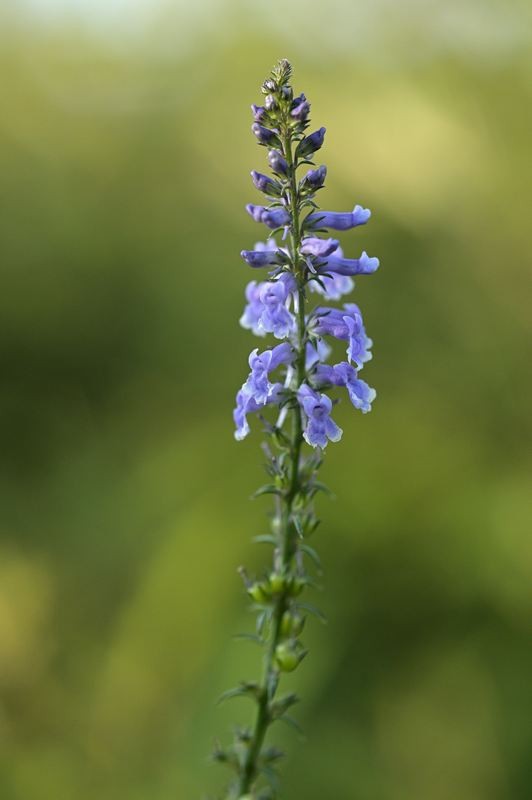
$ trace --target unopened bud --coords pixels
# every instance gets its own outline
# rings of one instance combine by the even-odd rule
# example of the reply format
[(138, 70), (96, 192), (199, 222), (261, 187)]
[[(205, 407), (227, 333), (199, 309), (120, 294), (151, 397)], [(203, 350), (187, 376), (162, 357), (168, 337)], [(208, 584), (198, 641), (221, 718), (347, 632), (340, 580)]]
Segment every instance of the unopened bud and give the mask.
[(247, 587), (248, 593), (252, 599), (256, 602), (260, 604), (264, 604), (269, 602), (270, 596), (266, 586), (262, 583), (254, 583)]
[(322, 147), (326, 130), (325, 126), (321, 128), (301, 140), (296, 150), (296, 158), (307, 157)]
[(304, 617), (296, 613), (287, 610), (282, 617), (281, 626), (281, 634), (285, 637), (297, 637), (302, 632), (305, 621)]
[(305, 651), (298, 651), (295, 646), (295, 643), (287, 642), (283, 642), (276, 647), (275, 653), (275, 657), (277, 665), (281, 671), (290, 672), (295, 670), (306, 653)]
[(283, 575), (276, 573), (272, 573), (269, 577), (269, 587), (273, 595), (274, 594), (279, 594), (284, 591), (285, 585), (285, 579)]

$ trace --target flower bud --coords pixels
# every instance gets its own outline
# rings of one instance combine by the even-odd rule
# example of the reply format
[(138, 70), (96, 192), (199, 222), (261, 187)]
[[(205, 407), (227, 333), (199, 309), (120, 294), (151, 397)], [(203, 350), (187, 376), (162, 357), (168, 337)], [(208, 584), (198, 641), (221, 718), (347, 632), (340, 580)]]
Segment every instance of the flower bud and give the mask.
[(281, 671), (290, 672), (294, 671), (297, 667), (304, 655), (304, 651), (299, 653), (293, 642), (282, 642), (276, 647), (275, 656), (276, 664)]
[(275, 80), (271, 78), (267, 78), (264, 82), (262, 88), (263, 93), (268, 94), (271, 92), (275, 92), (278, 88), (277, 84)]
[(266, 587), (264, 583), (254, 583), (247, 587), (248, 593), (252, 599), (256, 602), (260, 604), (264, 604), (269, 602), (270, 598)]
[(279, 594), (284, 591), (285, 585), (285, 579), (283, 575), (276, 573), (272, 573), (269, 577), (269, 588), (272, 594)]
[(301, 140), (296, 149), (296, 157), (298, 158), (307, 157), (322, 147), (326, 130), (325, 126), (321, 128)]
[(264, 121), (266, 114), (266, 110), (263, 106), (259, 106), (255, 104), (251, 104), (251, 108), (253, 116), (255, 122), (259, 123)]
[(272, 229), (284, 226), (289, 225), (291, 218), (289, 212), (283, 208), (277, 208), (273, 209), (265, 209), (260, 221), (262, 222)]
[(306, 98), (304, 94), (302, 94), (293, 100), (291, 114), (292, 118), (296, 119), (302, 122), (306, 121), (306, 119), (310, 111), (310, 105)]
[(268, 161), (271, 168), (274, 172), (279, 174), (286, 175), (288, 171), (288, 165), (286, 160), (279, 151), (275, 150), (270, 150), (268, 154)]
[(281, 187), (277, 181), (275, 181), (267, 176), (257, 172), (254, 170), (250, 173), (255, 186), (258, 190), (268, 195), (278, 197), (281, 193)]
[(303, 187), (307, 187), (314, 191), (322, 187), (326, 178), (327, 170), (327, 166), (323, 165), (314, 170), (309, 170), (303, 179), (301, 183)]
[(280, 140), (275, 132), (261, 125), (256, 121), (251, 127), (252, 131), (260, 143), (265, 145), (276, 146), (280, 146)]
[(305, 618), (295, 612), (290, 611), (286, 611), (283, 615), (281, 623), (281, 633), (283, 637), (297, 637), (302, 631), (304, 626)]
[(269, 111), (274, 110), (277, 106), (277, 101), (275, 97), (271, 94), (270, 94), (266, 96), (265, 101), (265, 108)]
[(245, 250), (241, 251), (240, 255), (252, 268), (259, 268), (278, 263), (278, 256), (276, 250), (268, 249), (249, 251)]

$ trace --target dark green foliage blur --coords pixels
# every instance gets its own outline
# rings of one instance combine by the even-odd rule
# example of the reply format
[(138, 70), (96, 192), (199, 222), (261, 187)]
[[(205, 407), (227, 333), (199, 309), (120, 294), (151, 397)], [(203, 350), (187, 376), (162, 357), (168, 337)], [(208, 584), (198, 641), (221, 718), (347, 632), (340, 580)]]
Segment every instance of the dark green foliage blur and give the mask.
[[(303, 638), (311, 653), (290, 683), (304, 699), (296, 715), (307, 731), (307, 742), (279, 729), (290, 756), (282, 769), (286, 800), (528, 800), (532, 795), (532, 621), (530, 289), (531, 61), (516, 4), (486, 3), (486, 24), (472, 30), (432, 47), (427, 18), (389, 19), (382, 13), (372, 48), (358, 48), (356, 3), (347, 17), (315, 9), (299, 40), (245, 4), (218, 2), (181, 37), (186, 12), (175, 2), (128, 38), (115, 19), (96, 29), (74, 17), (20, 15), (8, 2), (0, 31), (0, 798), (6, 800), (192, 800), (222, 787), (227, 775), (207, 760), (215, 735), (227, 738), (233, 722), (248, 722), (252, 708), (244, 699), (215, 708), (222, 690), (258, 675), (260, 655), (253, 644), (230, 641), (253, 623), (235, 568), (259, 569), (265, 553), (249, 539), (266, 530), (269, 499), (248, 500), (262, 480), (259, 426), (242, 445), (232, 440), (233, 395), (246, 376), (246, 354), (259, 343), (237, 325), (250, 272), (237, 255), (264, 235), (243, 211), (245, 202), (260, 202), (248, 172), (264, 167), (264, 152), (253, 142), (249, 106), (274, 62), (283, 55), (294, 62), (294, 87), (310, 97), (314, 124), (328, 127), (320, 159), (330, 170), (321, 205), (341, 211), (359, 203), (373, 209), (371, 224), (341, 237), (347, 256), (377, 255), (382, 267), (372, 279), (358, 279), (356, 292), (375, 351), (362, 376), (379, 391), (373, 412), (363, 418), (344, 401), (334, 416), (345, 431), (341, 444), (328, 446), (323, 476), (337, 497), (320, 501), (321, 526), (314, 542), (324, 559), (325, 591), (313, 599), (330, 617), (327, 627), (311, 621)], [(491, 47), (494, 7), (515, 12), (515, 46)], [(323, 41), (342, 32), (342, 46)]]

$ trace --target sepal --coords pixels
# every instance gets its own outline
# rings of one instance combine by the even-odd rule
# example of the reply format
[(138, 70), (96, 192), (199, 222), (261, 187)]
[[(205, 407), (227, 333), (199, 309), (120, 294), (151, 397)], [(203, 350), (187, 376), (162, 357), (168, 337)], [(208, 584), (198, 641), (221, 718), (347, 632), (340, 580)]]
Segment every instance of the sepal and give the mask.
[(220, 704), (228, 700), (238, 697), (248, 697), (258, 702), (262, 695), (262, 690), (259, 684), (253, 680), (248, 682), (242, 682), (237, 686), (224, 692), (218, 699), (217, 704)]

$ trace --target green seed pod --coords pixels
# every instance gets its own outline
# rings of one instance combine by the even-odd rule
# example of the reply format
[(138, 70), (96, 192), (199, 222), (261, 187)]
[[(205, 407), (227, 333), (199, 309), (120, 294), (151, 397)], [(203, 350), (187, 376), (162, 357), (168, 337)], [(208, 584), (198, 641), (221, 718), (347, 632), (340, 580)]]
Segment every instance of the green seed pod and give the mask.
[(269, 588), (272, 594), (280, 594), (284, 590), (285, 586), (285, 577), (277, 573), (272, 573), (269, 577)]
[(297, 637), (302, 631), (304, 626), (305, 618), (295, 612), (287, 611), (283, 615), (281, 623), (281, 634), (285, 637), (291, 637), (289, 636)]
[(285, 642), (278, 645), (275, 652), (276, 663), (281, 671), (290, 672), (294, 671), (299, 664), (300, 658), (293, 645), (287, 642)]
[(268, 603), (270, 599), (270, 596), (266, 589), (265, 585), (262, 583), (254, 583), (248, 587), (247, 591), (251, 598), (256, 602), (262, 604)]

